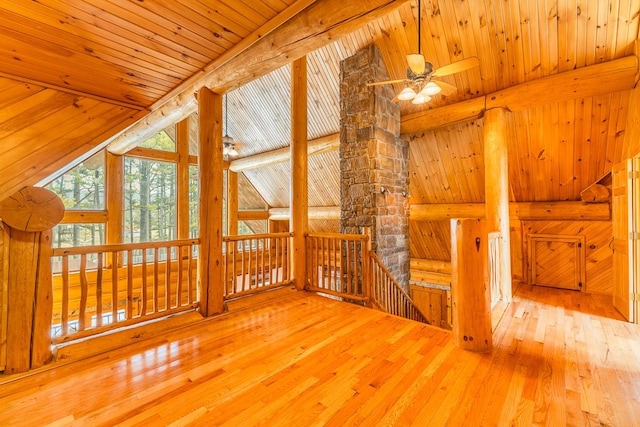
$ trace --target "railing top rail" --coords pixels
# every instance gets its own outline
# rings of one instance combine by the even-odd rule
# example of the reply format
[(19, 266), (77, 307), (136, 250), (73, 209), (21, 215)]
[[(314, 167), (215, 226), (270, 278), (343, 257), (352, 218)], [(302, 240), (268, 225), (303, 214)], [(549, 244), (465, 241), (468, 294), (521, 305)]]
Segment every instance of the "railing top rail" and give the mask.
[(246, 240), (268, 238), (275, 238), (292, 237), (294, 233), (288, 232), (284, 232), (280, 233), (271, 233), (255, 234), (245, 235), (223, 236), (223, 242), (228, 242)]
[(156, 242), (124, 243), (120, 244), (100, 245), (66, 248), (54, 248), (51, 256), (79, 255), (83, 254), (111, 252), (133, 250), (148, 249), (196, 245), (200, 243), (200, 239), (184, 239), (168, 241)]
[(307, 233), (306, 236), (316, 238), (327, 238), (347, 240), (366, 241), (369, 239), (369, 236), (361, 234), (352, 234), (330, 233)]

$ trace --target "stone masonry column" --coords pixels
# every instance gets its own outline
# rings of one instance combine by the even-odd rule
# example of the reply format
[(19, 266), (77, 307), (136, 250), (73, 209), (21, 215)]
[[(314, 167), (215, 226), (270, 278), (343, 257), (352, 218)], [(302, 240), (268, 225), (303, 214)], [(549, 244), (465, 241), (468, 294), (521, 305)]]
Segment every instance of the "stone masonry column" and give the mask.
[(407, 287), (409, 280), (409, 215), (408, 196), (409, 176), (408, 143), (400, 138), (400, 107), (392, 101), (395, 95), (391, 85), (366, 87), (367, 82), (389, 80), (388, 74), (379, 51), (374, 44), (341, 62), (341, 129), (340, 133), (341, 207), (340, 229), (341, 233), (360, 234), (364, 227), (371, 227), (372, 248), (402, 286)]

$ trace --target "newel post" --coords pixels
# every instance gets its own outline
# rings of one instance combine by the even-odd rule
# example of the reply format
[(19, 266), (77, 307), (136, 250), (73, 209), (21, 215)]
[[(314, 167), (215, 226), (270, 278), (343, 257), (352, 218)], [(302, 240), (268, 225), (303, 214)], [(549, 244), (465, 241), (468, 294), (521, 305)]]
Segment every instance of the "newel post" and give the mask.
[(485, 221), (480, 219), (458, 219), (451, 221), (451, 235), (452, 241), (451, 256), (452, 278), (453, 338), (456, 345), (463, 349), (478, 352), (486, 352), (492, 349), (492, 331), (490, 301), (491, 297), (488, 273), (488, 236), (486, 229)]
[(5, 372), (10, 374), (28, 371), (42, 366), (51, 360), (51, 335), (53, 300), (51, 258), (52, 254), (51, 229), (60, 222), (64, 214), (64, 205), (55, 193), (40, 187), (26, 187), (0, 203), (0, 216), (9, 227), (8, 258), (7, 290), (8, 298), (6, 346), (7, 352)]

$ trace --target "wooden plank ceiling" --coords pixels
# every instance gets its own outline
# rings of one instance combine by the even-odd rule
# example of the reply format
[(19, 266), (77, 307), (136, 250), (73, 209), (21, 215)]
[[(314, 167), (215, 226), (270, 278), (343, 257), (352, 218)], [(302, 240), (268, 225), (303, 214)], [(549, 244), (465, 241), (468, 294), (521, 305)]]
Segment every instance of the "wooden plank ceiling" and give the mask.
[[(36, 183), (128, 125), (160, 99), (291, 5), (294, 0), (233, 1), (229, 0), (184, 2), (130, 1), (15, 0), (0, 2), (0, 126), (2, 150), (0, 157), (0, 199), (25, 185)], [(525, 82), (631, 55), (638, 36), (640, 0), (477, 0), (423, 0), (420, 38), (423, 54), (437, 68), (475, 55), (480, 61), (480, 67), (440, 79), (456, 86), (458, 91), (448, 96), (437, 95), (428, 105), (401, 104), (402, 115), (478, 97)], [(628, 90), (559, 103), (541, 105), (509, 115), (511, 200), (578, 200), (580, 191), (610, 170), (611, 165), (621, 160), (629, 97)], [(379, 46), (392, 79), (406, 77), (405, 54), (417, 51), (417, 0), (410, 0), (395, 11), (309, 54), (309, 140), (339, 132), (339, 62), (372, 42)], [(483, 120), (478, 120), (409, 135), (411, 163), (411, 203), (451, 203), (484, 201)], [(237, 141), (240, 157), (288, 146), (290, 138), (290, 71), (284, 67), (230, 92), (228, 133)], [(310, 205), (334, 206), (339, 204), (339, 165), (337, 152), (310, 157)], [(270, 206), (281, 207), (288, 205), (289, 166), (284, 164), (246, 172), (247, 178)], [(444, 236), (443, 225), (432, 224), (420, 231)], [(415, 254), (412, 244), (412, 255), (439, 258), (447, 255)], [(415, 229), (411, 236), (419, 244)], [(62, 150), (71, 143), (75, 149)]]

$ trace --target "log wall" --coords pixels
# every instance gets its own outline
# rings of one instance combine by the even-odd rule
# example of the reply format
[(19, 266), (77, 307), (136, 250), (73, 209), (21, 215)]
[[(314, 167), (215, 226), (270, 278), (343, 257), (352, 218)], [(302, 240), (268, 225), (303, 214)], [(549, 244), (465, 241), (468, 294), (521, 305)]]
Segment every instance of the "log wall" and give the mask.
[(610, 245), (612, 234), (612, 224), (608, 221), (589, 221), (579, 222), (557, 221), (522, 221), (523, 239), (523, 254), (526, 277), (530, 280), (531, 268), (529, 261), (530, 250), (527, 235), (532, 234), (567, 235), (575, 235), (584, 236), (586, 240), (586, 281), (583, 287), (583, 292), (611, 295), (613, 278), (612, 271), (613, 254)]

